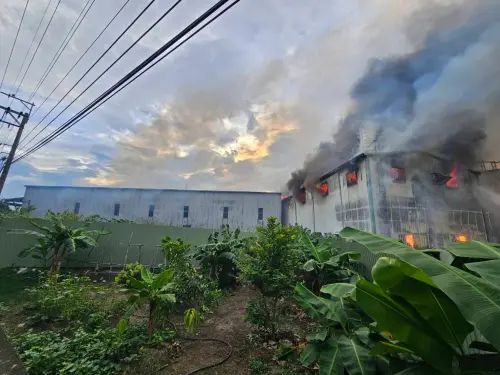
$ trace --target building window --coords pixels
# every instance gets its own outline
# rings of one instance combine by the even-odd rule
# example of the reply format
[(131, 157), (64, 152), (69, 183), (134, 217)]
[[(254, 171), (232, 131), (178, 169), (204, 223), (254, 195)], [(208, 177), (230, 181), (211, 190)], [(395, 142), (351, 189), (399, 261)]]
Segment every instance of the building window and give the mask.
[(406, 183), (406, 175), (405, 170), (404, 168), (392, 167), (391, 169), (391, 173), (392, 181), (396, 183)]
[(228, 219), (228, 207), (226, 206), (224, 207), (223, 208), (223, 219)]
[(351, 171), (346, 174), (347, 187), (348, 186), (356, 185), (358, 182), (358, 180), (357, 171)]
[(154, 215), (154, 211), (155, 207), (154, 205), (150, 205), (149, 208), (148, 218), (149, 217), (153, 217)]
[(119, 216), (120, 210), (120, 204), (115, 204), (114, 207), (114, 216)]
[(80, 202), (76, 202), (74, 208), (74, 212), (75, 214), (79, 214), (80, 208)]
[(258, 208), (258, 220), (261, 221), (263, 220), (263, 208)]
[(189, 216), (189, 206), (184, 206), (183, 217), (184, 218), (188, 218)]

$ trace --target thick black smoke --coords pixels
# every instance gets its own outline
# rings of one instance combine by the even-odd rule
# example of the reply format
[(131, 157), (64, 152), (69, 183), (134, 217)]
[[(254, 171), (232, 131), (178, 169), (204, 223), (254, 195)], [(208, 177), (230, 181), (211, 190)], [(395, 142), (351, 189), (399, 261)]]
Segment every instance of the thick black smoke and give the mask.
[[(350, 94), (355, 107), (339, 125), (339, 129), (331, 141), (323, 142), (315, 153), (307, 158), (302, 169), (294, 172), (286, 187), (293, 192), (307, 179), (315, 179), (349, 159), (359, 150), (359, 130), (367, 125), (375, 129), (377, 136), (377, 150), (429, 150), (452, 157), (465, 164), (473, 164), (480, 155), (486, 136), (498, 127), (490, 125), (496, 120), (488, 118), (488, 107), (493, 108), (500, 102), (498, 92), (500, 86), (489, 82), (485, 90), (492, 90), (491, 95), (485, 95), (485, 102), (479, 106), (470, 90), (466, 77), (456, 75), (455, 83), (459, 90), (451, 94), (459, 98), (460, 106), (446, 105), (435, 117), (429, 117), (426, 113), (432, 113), (432, 106), (440, 107), (440, 92), (435, 92), (444, 74), (449, 74), (471, 49), (480, 46), (495, 52), (500, 49), (500, 2), (484, 0), (470, 1), (452, 8), (438, 8), (434, 14), (416, 14), (409, 29), (416, 30), (419, 22), (422, 30), (426, 30), (414, 52), (403, 56), (392, 57), (370, 61), (364, 74), (353, 87)], [(476, 74), (476, 69), (490, 69), (485, 73), (494, 82), (500, 83), (497, 71), (492, 68), (496, 64), (486, 64), (485, 57), (479, 55), (473, 65), (467, 55), (467, 62), (470, 75)], [(439, 100), (424, 107), (419, 104), (430, 92)], [(423, 20), (432, 21), (428, 28), (424, 28)], [(443, 102), (449, 103), (451, 98), (442, 96)]]

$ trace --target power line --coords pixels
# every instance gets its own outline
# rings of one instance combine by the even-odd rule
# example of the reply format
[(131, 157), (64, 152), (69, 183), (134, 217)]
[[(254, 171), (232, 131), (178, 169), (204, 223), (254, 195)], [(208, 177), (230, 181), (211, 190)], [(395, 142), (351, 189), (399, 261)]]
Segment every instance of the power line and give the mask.
[(29, 47), (23, 59), (23, 61), (19, 69), (15, 79), (14, 82), (13, 87), (15, 87), (20, 74), (24, 67), (27, 58), (33, 44), (34, 43), (42, 24), (46, 14), (53, 0), (49, 0), (46, 7), (42, 17), (41, 18), (36, 31), (33, 37)]
[(28, 100), (30, 100), (34, 97), (45, 81), (73, 37), (83, 21), (94, 4), (96, 0), (87, 0), (86, 4), (85, 4), (70, 30), (68, 32), (66, 36), (58, 50), (49, 64), (45, 71), (42, 75), (42, 77), (35, 87), (35, 89), (30, 96)]
[(155, 62), (123, 86), (118, 90), (114, 92), (111, 96), (107, 97), (100, 105), (93, 108), (82, 117), (75, 122), (72, 126), (79, 122), (89, 115), (98, 108), (105, 104), (108, 101), (137, 79), (159, 63), (164, 59), (174, 52), (193, 37), (221, 16), (241, 0), (234, 0), (230, 5), (220, 12), (210, 20), (201, 26), (194, 32), (190, 36), (185, 39), (174, 48), (165, 54)]
[[(128, 81), (135, 75), (143, 69), (149, 64), (189, 33), (229, 1), (230, 0), (221, 0), (213, 6), (189, 25), (182, 31), (151, 55), (135, 68), (132, 70), (100, 96), (53, 132), (38, 143), (14, 161), (15, 162), (24, 158), (31, 154), (52, 141), (84, 117), (83, 116), (95, 107), (114, 91)], [(231, 7), (241, 0), (235, 0)]]
[[(98, 40), (108, 28), (115, 19), (121, 12), (124, 8), (131, 0), (126, 0), (126, 1), (112, 18), (104, 28), (89, 46), (75, 63), (58, 83), (50, 93), (37, 108), (33, 114), (33, 117), (37, 112), (51, 96), (74, 69), (83, 58)], [(22, 139), (24, 140), (26, 138), (26, 137)]]
[(18, 86), (14, 95), (17, 95), (28, 72), (35, 57), (44, 38), (49, 27), (58, 8), (62, 0), (59, 0), (50, 18), (48, 23), (45, 28), (45, 29), (32, 57), (31, 58), (30, 62)]
[[(31, 131), (27, 133), (21, 141), (21, 145), (29, 135), (39, 126), (66, 97), (84, 78), (114, 46), (128, 31), (138, 20), (149, 8), (156, 0), (151, 0), (144, 8), (134, 19), (120, 34), (113, 42), (101, 55), (87, 70), (79, 79), (66, 93), (52, 108), (35, 126)], [(25, 147), (31, 143), (34, 139), (50, 125), (50, 122), (30, 140), (28, 142)]]
[[(143, 38), (161, 21), (183, 0), (178, 0), (158, 19), (131, 45), (110, 65), (93, 81), (74, 99), (46, 125), (25, 145), (25, 147), (31, 143), (34, 139), (58, 118), (77, 100), (119, 61)], [(118, 38), (84, 74), (73, 86), (43, 118), (39, 122), (37, 126), (52, 112), (85, 76), (100, 60), (118, 40), (142, 14), (145, 10), (135, 18), (133, 22)], [(147, 7), (149, 7), (156, 0), (152, 0)]]
[(4, 82), (5, 76), (7, 72), (10, 62), (17, 40), (23, 21), (28, 5), (30, 0), (27, 0), (26, 4), (24, 8), (20, 22), (16, 34), (11, 50), (9, 56), (5, 70), (3, 75), (2, 80), (0, 83), (0, 91), (2, 87)]

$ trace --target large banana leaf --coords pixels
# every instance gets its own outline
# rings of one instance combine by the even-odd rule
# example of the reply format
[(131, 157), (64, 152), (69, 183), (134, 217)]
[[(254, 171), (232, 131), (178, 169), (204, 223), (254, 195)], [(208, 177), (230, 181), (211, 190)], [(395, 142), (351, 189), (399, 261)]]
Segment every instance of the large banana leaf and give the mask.
[(320, 368), (319, 375), (342, 375), (344, 374), (342, 361), (340, 355), (340, 351), (338, 343), (331, 337), (322, 348), (319, 359), (320, 359)]
[(467, 321), (476, 326), (486, 339), (498, 349), (500, 349), (500, 288), (484, 280), (452, 266), (446, 264), (422, 252), (406, 246), (400, 242), (370, 233), (351, 228), (345, 228), (341, 233), (342, 237), (355, 241), (362, 245), (372, 253), (381, 255), (386, 254), (392, 255), (424, 271), (441, 290), (453, 300)]
[(338, 345), (340, 356), (344, 366), (349, 374), (350, 375), (376, 375), (376, 364), (375, 357), (371, 356), (368, 349), (360, 343), (356, 336), (348, 337), (344, 335), (338, 339)]
[(338, 322), (345, 328), (348, 319), (343, 304), (340, 300), (331, 300), (314, 295), (314, 294), (301, 284), (297, 284), (295, 290), (296, 290), (295, 297), (298, 302), (308, 315), (313, 318), (324, 321)]
[(446, 246), (446, 250), (447, 250), (455, 256), (460, 257), (472, 258), (489, 259), (500, 259), (500, 249), (487, 243), (476, 241), (472, 241), (468, 242), (464, 242), (454, 243)]
[(416, 354), (424, 359), (434, 367), (443, 371), (450, 371), (455, 353), (451, 348), (438, 338), (434, 337), (434, 333), (421, 318), (412, 308), (394, 300), (378, 286), (365, 280), (359, 280), (356, 286), (356, 300), (366, 313), (372, 317), (377, 323), (377, 328), (383, 331), (387, 331), (398, 340), (408, 345)]
[(474, 330), (473, 326), (467, 322), (455, 304), (440, 290), (429, 285), (433, 280), (425, 280), (429, 278), (423, 271), (397, 259), (382, 257), (377, 262), (373, 268), (372, 273), (374, 281), (383, 289), (391, 294), (402, 298), (414, 307), (420, 315), (435, 332), (446, 342), (461, 351), (463, 343), (468, 334)]
[(500, 259), (494, 259), (496, 260), (482, 261), (484, 262), (467, 263), (466, 267), (472, 271), (476, 272), (478, 274), (486, 281), (500, 288)]
[(331, 295), (338, 298), (342, 298), (351, 295), (355, 288), (355, 285), (351, 284), (343, 283), (334, 283), (336, 284), (331, 284), (323, 286), (320, 291), (323, 293)]

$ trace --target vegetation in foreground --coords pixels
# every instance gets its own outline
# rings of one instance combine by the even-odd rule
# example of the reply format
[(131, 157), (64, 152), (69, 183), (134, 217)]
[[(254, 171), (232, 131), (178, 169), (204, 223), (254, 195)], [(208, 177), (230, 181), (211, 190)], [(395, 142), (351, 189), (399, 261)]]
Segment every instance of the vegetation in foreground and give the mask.
[[(142, 363), (152, 351), (162, 351), (175, 336), (170, 320), (177, 315), (184, 321), (188, 334), (194, 334), (196, 328), (218, 303), (225, 289), (231, 290), (243, 283), (255, 288), (255, 297), (247, 304), (245, 320), (255, 328), (248, 338), (250, 359), (246, 365), (251, 374), (299, 374), (304, 373), (365, 375), (376, 374), (494, 374), (500, 372), (500, 290), (498, 276), (500, 269), (500, 246), (481, 242), (456, 243), (439, 252), (451, 254), (452, 262), (441, 262), (435, 253), (412, 249), (399, 242), (348, 227), (338, 236), (324, 236), (295, 228), (284, 227), (272, 218), (252, 239), (239, 240), (238, 232), (223, 228), (209, 238), (207, 245), (194, 248), (180, 239), (164, 238), (161, 243), (166, 265), (156, 274), (138, 264), (130, 265), (120, 273), (112, 285), (98, 284), (83, 276), (41, 273), (40, 280), (26, 289), (29, 302), (24, 304), (11, 293), (2, 306), (4, 325), (30, 374), (110, 374), (123, 372), (133, 363)], [(361, 264), (361, 252), (375, 255), (375, 264)], [(24, 321), (18, 325), (12, 324), (17, 314)], [(200, 263), (200, 270), (194, 267), (193, 259)]]

